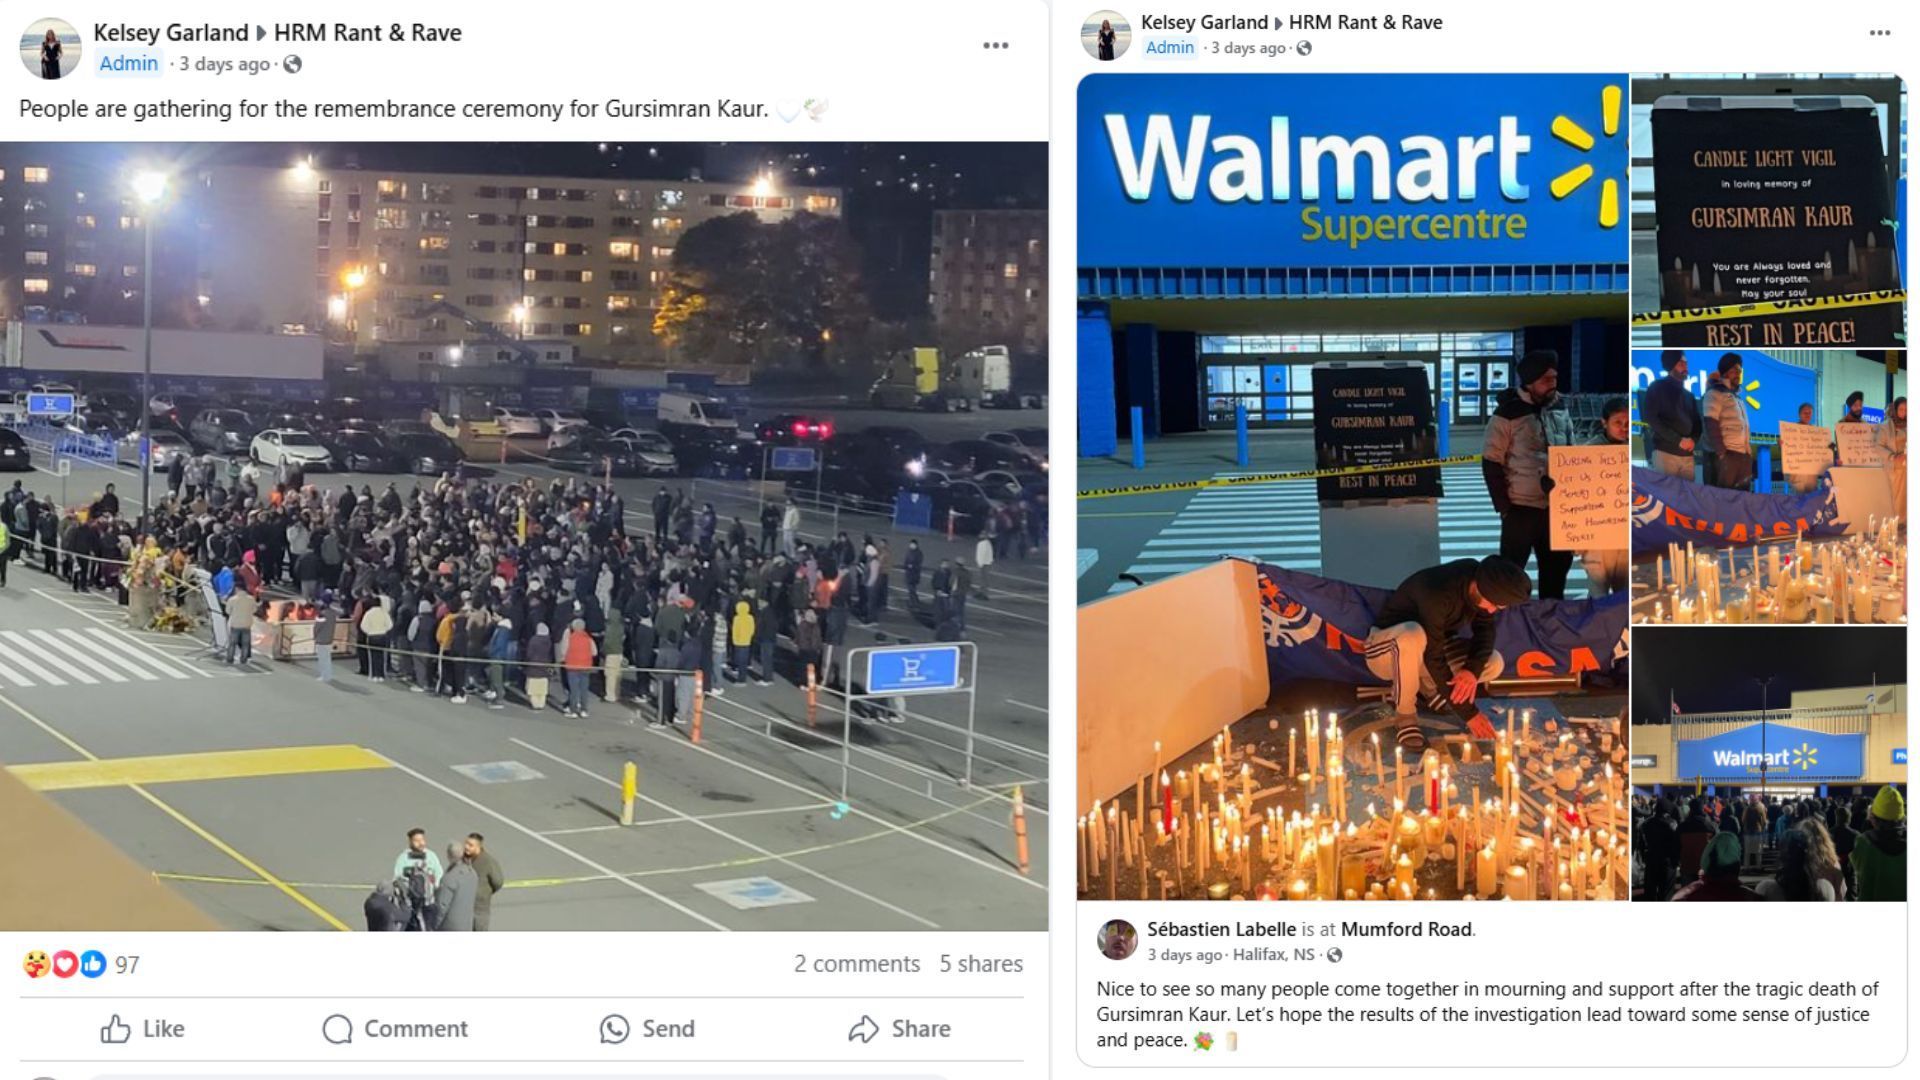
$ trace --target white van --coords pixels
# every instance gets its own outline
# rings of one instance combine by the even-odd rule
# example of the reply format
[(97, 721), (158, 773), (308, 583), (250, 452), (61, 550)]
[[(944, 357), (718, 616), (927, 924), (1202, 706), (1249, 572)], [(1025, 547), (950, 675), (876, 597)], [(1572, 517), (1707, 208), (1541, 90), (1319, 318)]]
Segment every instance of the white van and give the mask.
[(730, 434), (738, 430), (738, 418), (731, 406), (717, 398), (684, 392), (663, 392), (658, 398), (657, 417), (660, 430), (670, 435), (675, 430), (697, 430), (698, 434), (710, 435)]

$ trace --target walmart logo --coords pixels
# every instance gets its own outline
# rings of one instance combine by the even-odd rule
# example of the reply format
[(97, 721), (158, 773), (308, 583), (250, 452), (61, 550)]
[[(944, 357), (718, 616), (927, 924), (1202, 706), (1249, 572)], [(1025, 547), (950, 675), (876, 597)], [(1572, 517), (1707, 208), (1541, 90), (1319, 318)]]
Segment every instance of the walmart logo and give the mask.
[(1817, 749), (1804, 742), (1798, 747), (1791, 751), (1791, 762), (1794, 769), (1804, 772), (1810, 771), (1818, 765)]
[[(1551, 132), (1560, 141), (1585, 153), (1592, 151), (1596, 145), (1595, 137), (1572, 118), (1560, 113), (1552, 121)], [(1555, 200), (1562, 200), (1585, 186), (1596, 174), (1591, 163), (1583, 163), (1553, 178), (1548, 187)], [(1609, 140), (1619, 134), (1622, 93), (1620, 86), (1608, 85), (1601, 90), (1601, 131)], [(1620, 187), (1618, 178), (1607, 178), (1601, 183), (1598, 222), (1600, 227), (1610, 229), (1618, 224), (1620, 217)]]

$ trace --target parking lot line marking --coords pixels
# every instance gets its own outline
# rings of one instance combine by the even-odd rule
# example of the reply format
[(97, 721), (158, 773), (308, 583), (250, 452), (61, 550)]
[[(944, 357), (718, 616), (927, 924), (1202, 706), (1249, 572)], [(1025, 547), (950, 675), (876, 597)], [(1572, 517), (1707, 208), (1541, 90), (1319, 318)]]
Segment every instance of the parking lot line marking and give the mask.
[(1007, 703), (1018, 707), (1027, 709), (1044, 715), (1049, 712), (1046, 708), (1024, 702), (1014, 699), (1005, 699)]
[(732, 929), (656, 891), (627, 878), (600, 863), (477, 801), (388, 756), (387, 761), (395, 768), (444, 794), (481, 812), (610, 878), (618, 879), (622, 884), (667, 906), (715, 930), (728, 931)]
[(122, 655), (116, 643), (109, 639), (103, 640), (92, 637), (89, 630), (70, 628), (62, 628), (58, 633), (65, 639), (90, 648), (98, 646), (97, 659), (125, 670), (141, 681), (158, 681), (159, 676)]
[[(1019, 874), (1017, 870), (991, 862), (923, 835), (908, 826), (900, 826), (855, 807), (850, 807), (850, 812), (877, 824), (886, 830), (900, 833), (959, 858), (1042, 891), (1048, 890), (1045, 883)], [(730, 758), (706, 747), (688, 742), (683, 736), (657, 729), (653, 732), (671, 745), (679, 746), (720, 760), (742, 770), (807, 795), (817, 794), (800, 785)], [(717, 714), (722, 710), (711, 701), (706, 707)]]
[[(265, 882), (269, 884), (333, 928), (345, 932), (350, 928), (312, 900), (138, 784), (133, 784), (129, 789)], [(83, 758), (96, 761), (98, 757), (69, 737), (4, 695), (0, 695), (2, 703)]]
[(7, 770), (35, 790), (49, 791), (382, 769), (391, 767), (386, 759), (364, 748), (349, 744), (176, 754), (17, 765)]
[[(662, 801), (640, 793), (640, 800), (746, 849), (897, 914), (931, 929), (940, 929), (939, 924), (913, 912), (738, 836), (731, 834), (707, 821), (693, 817)], [(516, 737), (509, 741), (596, 781), (618, 789), (620, 785), (586, 768)]]
[(96, 628), (87, 631), (103, 641), (124, 646), (125, 651), (147, 662), (172, 678), (183, 679), (193, 676), (214, 677), (215, 673), (202, 670), (191, 665), (182, 664), (177, 667), (172, 666), (122, 626), (101, 618), (81, 609), (42, 589), (34, 588), (33, 593), (56, 604), (93, 623)]
[[(818, 802), (796, 806), (722, 812), (703, 815), (691, 815), (695, 819), (703, 821), (797, 813), (831, 809), (835, 804), (831, 802)], [(561, 829), (547, 830), (543, 834), (550, 836), (573, 835), (661, 825), (687, 823), (687, 817), (668, 817), (637, 820), (632, 827), (615, 824), (608, 824)]]

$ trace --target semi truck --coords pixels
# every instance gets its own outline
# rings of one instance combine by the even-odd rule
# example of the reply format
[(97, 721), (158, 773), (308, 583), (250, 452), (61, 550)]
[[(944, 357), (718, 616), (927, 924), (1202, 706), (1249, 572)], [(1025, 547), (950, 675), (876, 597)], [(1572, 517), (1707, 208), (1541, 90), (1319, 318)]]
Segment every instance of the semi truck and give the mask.
[(889, 362), (870, 390), (869, 403), (877, 408), (954, 412), (971, 411), (977, 408), (1022, 408), (1022, 399), (1012, 391), (1012, 359), (1006, 346), (992, 345), (973, 349), (952, 360), (943, 361), (938, 348), (916, 347)]

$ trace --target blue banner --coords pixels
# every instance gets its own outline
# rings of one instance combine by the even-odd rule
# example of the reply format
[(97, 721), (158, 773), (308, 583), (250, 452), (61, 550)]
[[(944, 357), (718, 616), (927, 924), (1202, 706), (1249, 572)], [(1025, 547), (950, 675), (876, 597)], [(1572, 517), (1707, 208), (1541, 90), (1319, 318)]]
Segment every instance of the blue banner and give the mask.
[(1759, 781), (1763, 772), (1770, 781), (1859, 778), (1864, 772), (1865, 734), (1830, 734), (1777, 723), (1766, 723), (1763, 742), (1762, 724), (1752, 723), (1709, 738), (1676, 741), (1676, 774), (1681, 777), (1715, 779), (1725, 781)]
[(1079, 82), (1079, 264), (1084, 267), (1251, 267), (1496, 265), (1626, 262), (1628, 249), (1625, 75), (1590, 74), (1182, 75), (1093, 75)]
[[(1821, 417), (1817, 375), (1814, 369), (1786, 364), (1759, 350), (1684, 349), (1689, 372), (1685, 386), (1697, 400), (1704, 393), (1708, 377), (1716, 372), (1720, 358), (1730, 352), (1741, 358), (1743, 375), (1742, 396), (1746, 399), (1750, 429), (1756, 434), (1778, 436), (1780, 421), (1798, 422), (1798, 407), (1804, 403), (1814, 405), (1814, 423), (1827, 423), (1830, 419)], [(1633, 408), (1638, 409), (1639, 393), (1666, 374), (1661, 362), (1662, 350), (1636, 350), (1631, 353), (1631, 388), (1635, 391)]]
[[(1391, 596), (1391, 590), (1354, 585), (1261, 563), (1257, 577), (1270, 678), (1274, 684), (1301, 679), (1319, 679), (1363, 685), (1385, 685), (1365, 664), (1364, 647), (1376, 611)], [(1588, 672), (1625, 673), (1628, 596), (1623, 591), (1601, 599), (1578, 601), (1532, 601), (1502, 611), (1495, 619), (1495, 647), (1505, 660), (1507, 677), (1553, 677)]]
[(1838, 504), (1831, 488), (1804, 494), (1764, 494), (1705, 486), (1652, 469), (1636, 466), (1632, 471), (1632, 551), (1636, 555), (1664, 551), (1669, 543), (1722, 546), (1751, 545), (1765, 538), (1804, 535), (1813, 537), (1841, 535), (1848, 524), (1837, 519)]

